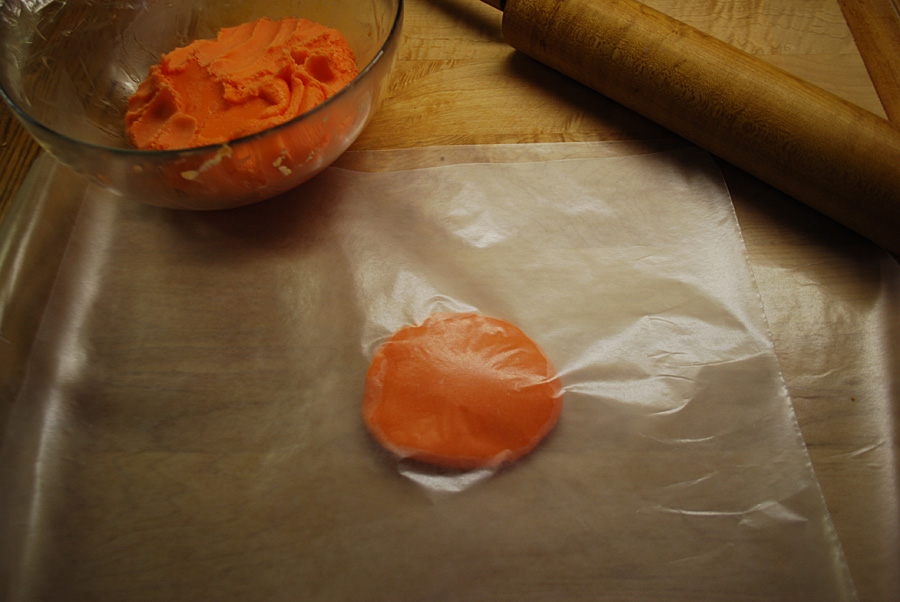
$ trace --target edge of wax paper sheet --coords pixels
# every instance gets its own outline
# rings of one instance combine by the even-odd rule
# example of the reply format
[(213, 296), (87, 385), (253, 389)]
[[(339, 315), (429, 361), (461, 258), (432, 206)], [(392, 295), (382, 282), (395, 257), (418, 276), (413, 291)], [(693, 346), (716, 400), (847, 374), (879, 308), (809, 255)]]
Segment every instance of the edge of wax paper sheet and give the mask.
[[(60, 583), (88, 587), (71, 567), (83, 562), (116, 572), (115, 554), (98, 563), (94, 553), (114, 549), (100, 520), (91, 538), (100, 548), (81, 545), (87, 536), (59, 518), (84, 515), (101, 493), (83, 487), (103, 483), (114, 499), (150, 486), (150, 500), (183, 499), (160, 518), (144, 505), (103, 518), (133, 526), (144, 513), (149, 535), (185, 522), (199, 551), (219, 538), (206, 539), (187, 501), (204, 502), (220, 485), (189, 468), (197, 457), (229, 483), (238, 517), (248, 510), (269, 528), (237, 519), (219, 524), (230, 536), (262, 554), (314, 533), (326, 555), (375, 570), (377, 561), (362, 553), (377, 540), (341, 548), (348, 533), (406, 532), (398, 559), (428, 548), (463, 563), (472, 583), (495, 583), (467, 558), (491, 558), (468, 554), (471, 545), (511, 544), (522, 550), (551, 550), (555, 568), (567, 576), (609, 565), (609, 583), (624, 594), (632, 581), (617, 581), (623, 552), (642, 584), (669, 584), (675, 570), (727, 581), (723, 589), (735, 592), (744, 578), (738, 572), (721, 575), (715, 567), (752, 565), (773, 578), (742, 583), (786, 597), (779, 585), (808, 586), (824, 599), (851, 600), (855, 594), (790, 405), (727, 191), (708, 155), (693, 149), (655, 152), (633, 159), (668, 179), (650, 214), (625, 195), (598, 198), (595, 194), (632, 162), (631, 144), (579, 144), (378, 151), (347, 157), (386, 165), (397, 173), (359, 174), (338, 166), (279, 201), (229, 213), (198, 215), (119, 205), (90, 187), (84, 201), (74, 192), (65, 207), (40, 207), (66, 214), (74, 234), (59, 239), (53, 268), (36, 300), (52, 297), (60, 313), (41, 315), (41, 352), (67, 383), (31, 379), (27, 400), (35, 405), (14, 407), (14, 440), (34, 453), (3, 452), (3, 459), (35, 462), (2, 469), (32, 471), (15, 495), (0, 494), (21, 521), (0, 527), (21, 540), (13, 566), (27, 569), (14, 576), (39, 592), (48, 570), (62, 570)], [(539, 449), (505, 471), (438, 478), (379, 456), (352, 424), (363, 375), (356, 370), (394, 329), (441, 309), (471, 309), (512, 321), (542, 346), (561, 374), (566, 391), (562, 422)], [(155, 395), (143, 373), (122, 371), (115, 350), (141, 369), (139, 345), (153, 340), (159, 324), (145, 324), (145, 339), (114, 332), (83, 340), (113, 316), (121, 322), (151, 302), (162, 324), (199, 322), (198, 331), (173, 331), (185, 339), (187, 353), (239, 316), (278, 344), (232, 382), (266, 379), (268, 399), (241, 399), (194, 415), (184, 402), (216, 404), (227, 389), (204, 377), (206, 358), (154, 355), (156, 376), (169, 387)], [(686, 234), (666, 225), (666, 211), (686, 205), (700, 191), (712, 201), (694, 217), (712, 217), (702, 243), (730, 253), (699, 253), (695, 259), (713, 278), (675, 270), (669, 253)], [(318, 361), (322, 384), (264, 370), (308, 358), (294, 350), (316, 326), (317, 307), (326, 311)], [(329, 431), (306, 431), (320, 455), (340, 441), (341, 454), (318, 457), (325, 468), (294, 462), (292, 443), (269, 451), (270, 441), (290, 440), (283, 425), (303, 425), (308, 417)], [(281, 279), (269, 289), (286, 325), (269, 328), (265, 315), (245, 306), (271, 274)], [(222, 318), (189, 313), (186, 302), (215, 300), (220, 288), (223, 277), (237, 308), (221, 303)], [(332, 374), (345, 340), (327, 331), (340, 320), (360, 323), (337, 331), (355, 336), (348, 373)], [(281, 300), (318, 293), (346, 293), (350, 311)], [(237, 346), (228, 358), (254, 358), (262, 338), (245, 329), (226, 339)], [(371, 586), (408, 588), (410, 600), (432, 584), (378, 570), (381, 580)], [(128, 562), (148, 568), (163, 542), (145, 540)], [(351, 484), (335, 493), (326, 487), (328, 467), (346, 471)], [(242, 471), (257, 446), (271, 472)], [(653, 181), (623, 176), (621, 190), (649, 190)], [(541, 529), (521, 531), (503, 517), (530, 516)], [(299, 241), (286, 216), (313, 222)], [(386, 517), (383, 525), (362, 523), (374, 503)], [(602, 163), (582, 156), (608, 157), (614, 170), (604, 176), (593, 169)], [(229, 498), (217, 498), (213, 516), (230, 516)], [(759, 449), (758, 437), (789, 453), (771, 456)], [(803, 573), (793, 579), (777, 571), (782, 559)], [(466, 539), (466, 525), (479, 524), (485, 541)], [(550, 203), (554, 181), (570, 193)], [(308, 196), (317, 199), (313, 210), (293, 209)], [(297, 405), (295, 387), (315, 386)], [(102, 431), (109, 426), (123, 429), (121, 442)], [(154, 274), (128, 269), (136, 258)], [(284, 499), (306, 511), (268, 505)], [(830, 546), (798, 559), (815, 542)], [(61, 528), (70, 537), (62, 544), (51, 536)], [(429, 495), (448, 486), (462, 495)], [(542, 195), (527, 192), (537, 184), (550, 186)], [(82, 506), (65, 506), (75, 491)], [(280, 516), (281, 530), (263, 519)], [(338, 391), (341, 404), (323, 406)], [(347, 271), (322, 275), (320, 266)], [(521, 254), (522, 247), (554, 252)], [(325, 507), (329, 522), (314, 521)], [(162, 470), (140, 471), (144, 461)], [(273, 241), (269, 228), (284, 225)], [(115, 480), (122, 465), (127, 482)], [(515, 162), (494, 169), (488, 162)], [(346, 291), (331, 282), (347, 280)]]
[(0, 367), (0, 447), (2, 447), (5, 423), (22, 380), (30, 348), (42, 317), (46, 301), (51, 291), (72, 230), (77, 219), (82, 194), (86, 186), (79, 178), (47, 155), (41, 155), (23, 182), (0, 227)]
[[(17, 192), (0, 228), (0, 459), (0, 512), (0, 556), (0, 591), (11, 591), (24, 576), (17, 570), (26, 566), (30, 548), (18, 545), (30, 540), (28, 512), (34, 505), (39, 480), (48, 476), (41, 471), (42, 451), (41, 441), (54, 429), (53, 404), (28, 406), (16, 402), (30, 366), (31, 352), (46, 311), (46, 305), (51, 296), (78, 217), (85, 185), (79, 177), (61, 166), (49, 154), (38, 157)], [(20, 432), (17, 428), (25, 415), (25, 424), (36, 427)], [(11, 487), (14, 482), (25, 487)]]

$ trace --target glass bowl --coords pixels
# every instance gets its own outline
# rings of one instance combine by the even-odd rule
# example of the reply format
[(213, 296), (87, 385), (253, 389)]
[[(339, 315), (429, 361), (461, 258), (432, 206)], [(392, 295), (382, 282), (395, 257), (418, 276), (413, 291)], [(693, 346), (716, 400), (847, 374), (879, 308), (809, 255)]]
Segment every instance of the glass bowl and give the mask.
[[(222, 209), (255, 203), (293, 188), (322, 171), (353, 143), (370, 119), (389, 80), (399, 42), (404, 0), (0, 0), (0, 92), (15, 114), (40, 145), (60, 161), (88, 179), (127, 198), (156, 206), (191, 209)], [(197, 39), (214, 38), (219, 29), (262, 18), (303, 17), (341, 31), (354, 53), (361, 72), (353, 81), (324, 103), (281, 125), (221, 144), (182, 150), (137, 150), (130, 145), (123, 126), (128, 99), (163, 54)]]

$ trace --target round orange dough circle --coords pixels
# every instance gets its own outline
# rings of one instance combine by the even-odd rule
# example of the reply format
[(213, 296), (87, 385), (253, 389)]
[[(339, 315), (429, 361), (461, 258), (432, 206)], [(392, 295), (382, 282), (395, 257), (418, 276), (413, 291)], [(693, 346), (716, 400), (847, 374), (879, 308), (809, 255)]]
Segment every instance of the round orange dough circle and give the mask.
[(398, 456), (454, 468), (471, 469), (514, 461), (530, 451), (545, 437), (558, 421), (562, 404), (561, 384), (552, 364), (536, 343), (517, 327), (508, 322), (474, 313), (444, 313), (432, 315), (421, 324), (400, 329), (376, 351), (367, 374), (362, 413), (368, 429), (380, 444)]

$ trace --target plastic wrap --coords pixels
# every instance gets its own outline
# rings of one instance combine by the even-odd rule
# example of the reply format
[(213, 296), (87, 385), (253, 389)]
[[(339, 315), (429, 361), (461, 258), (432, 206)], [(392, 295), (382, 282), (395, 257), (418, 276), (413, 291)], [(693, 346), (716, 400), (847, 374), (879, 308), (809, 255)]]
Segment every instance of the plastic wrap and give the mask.
[[(178, 212), (129, 203), (93, 187), (79, 188), (70, 175), (43, 159), (6, 224), (0, 297), (4, 338), (5, 433), (0, 460), (0, 555), (5, 599), (228, 600), (854, 600), (854, 590), (795, 419), (728, 193), (711, 157), (694, 148), (647, 149), (630, 142), (348, 152), (337, 166), (290, 193), (260, 205), (215, 213)], [(534, 452), (497, 472), (427, 473), (396, 460), (369, 437), (359, 414), (365, 375), (373, 351), (396, 330), (439, 311), (475, 311), (514, 322), (541, 346), (560, 372), (565, 393), (561, 422)]]

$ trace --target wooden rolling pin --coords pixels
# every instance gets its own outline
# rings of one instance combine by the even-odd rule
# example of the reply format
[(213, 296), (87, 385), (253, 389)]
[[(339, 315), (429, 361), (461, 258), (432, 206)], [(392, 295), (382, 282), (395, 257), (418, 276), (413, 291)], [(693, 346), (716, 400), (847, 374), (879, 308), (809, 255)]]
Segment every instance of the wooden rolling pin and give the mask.
[(894, 253), (900, 254), (900, 131), (888, 121), (731, 46), (633, 0), (481, 0), (503, 11), (504, 39), (515, 48), (654, 121), (838, 221)]

